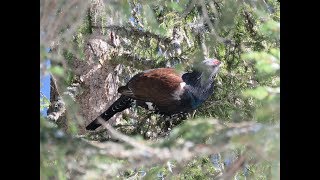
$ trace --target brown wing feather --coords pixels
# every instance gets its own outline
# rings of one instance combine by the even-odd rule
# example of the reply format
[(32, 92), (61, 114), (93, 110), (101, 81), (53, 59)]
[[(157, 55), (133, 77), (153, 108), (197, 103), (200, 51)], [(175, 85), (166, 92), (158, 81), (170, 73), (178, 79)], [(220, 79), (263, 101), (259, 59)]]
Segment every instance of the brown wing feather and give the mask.
[[(143, 72), (136, 75), (131, 79), (125, 87), (126, 91), (124, 91), (124, 94), (139, 100), (154, 102), (157, 102), (157, 104), (163, 106), (171, 104), (176, 102), (174, 99), (174, 92), (180, 87), (180, 83), (183, 82), (180, 72), (179, 74), (175, 69), (171, 68), (157, 68), (159, 69), (154, 69)], [(128, 90), (133, 93), (128, 93)]]

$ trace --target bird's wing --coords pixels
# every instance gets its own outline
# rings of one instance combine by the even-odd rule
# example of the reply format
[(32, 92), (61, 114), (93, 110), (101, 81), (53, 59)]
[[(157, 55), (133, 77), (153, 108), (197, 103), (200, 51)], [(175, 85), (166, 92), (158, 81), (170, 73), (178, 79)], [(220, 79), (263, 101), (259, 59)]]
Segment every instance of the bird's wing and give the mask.
[(136, 75), (129, 81), (127, 85), (119, 88), (118, 92), (124, 95), (140, 100), (153, 102), (158, 105), (167, 105), (175, 103), (179, 100), (179, 96), (183, 93), (183, 81), (181, 77), (182, 73), (177, 72), (174, 68), (159, 68), (157, 69), (153, 69), (145, 71)]

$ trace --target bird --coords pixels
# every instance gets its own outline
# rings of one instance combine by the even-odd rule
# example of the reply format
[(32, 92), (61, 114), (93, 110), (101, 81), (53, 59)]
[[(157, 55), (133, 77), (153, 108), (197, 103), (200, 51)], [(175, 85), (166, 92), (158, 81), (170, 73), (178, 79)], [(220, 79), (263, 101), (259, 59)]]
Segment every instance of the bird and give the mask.
[[(208, 58), (198, 63), (194, 64), (192, 72), (181, 72), (174, 68), (158, 68), (146, 70), (135, 75), (128, 81), (126, 85), (118, 88), (118, 91), (121, 95), (106, 111), (99, 115), (103, 120), (107, 121), (117, 113), (121, 112), (126, 109), (131, 107), (135, 104), (153, 112), (165, 116), (170, 116), (183, 113), (188, 113), (196, 109), (208, 99), (213, 94), (214, 86), (214, 80), (220, 69), (221, 61), (215, 58)], [(98, 117), (87, 126), (86, 125), (86, 130), (94, 130), (101, 126)]]

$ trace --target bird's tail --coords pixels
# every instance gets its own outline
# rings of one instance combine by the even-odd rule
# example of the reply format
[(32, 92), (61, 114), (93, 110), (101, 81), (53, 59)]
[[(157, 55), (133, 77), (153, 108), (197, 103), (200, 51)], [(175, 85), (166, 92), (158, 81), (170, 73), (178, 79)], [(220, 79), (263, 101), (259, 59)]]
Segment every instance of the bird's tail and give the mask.
[[(119, 99), (118, 99), (103, 113), (98, 117), (100, 117), (106, 121), (107, 121), (113, 116), (117, 113), (122, 111), (126, 109), (131, 107), (132, 105), (133, 99), (132, 99), (129, 97), (122, 95), (121, 95)], [(101, 126), (101, 122), (100, 124), (97, 117), (96, 119), (87, 126), (86, 125), (86, 130), (94, 130), (99, 127)]]

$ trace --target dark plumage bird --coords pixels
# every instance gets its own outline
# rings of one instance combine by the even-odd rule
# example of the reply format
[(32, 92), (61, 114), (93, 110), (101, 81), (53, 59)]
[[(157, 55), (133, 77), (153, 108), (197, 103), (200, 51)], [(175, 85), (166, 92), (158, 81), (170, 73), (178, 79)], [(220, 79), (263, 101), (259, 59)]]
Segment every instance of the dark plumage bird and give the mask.
[[(205, 101), (206, 101), (213, 92), (214, 83), (214, 79), (220, 68), (221, 62), (216, 59), (207, 59), (195, 66), (193, 72), (181, 73), (172, 68), (160, 68), (147, 70), (132, 77), (126, 85), (119, 88), (118, 91), (121, 95), (105, 112), (100, 115), (101, 118), (107, 121), (115, 114), (133, 106), (134, 103), (139, 106), (152, 110), (162, 115), (169, 116), (182, 113), (187, 113), (197, 108)], [(88, 130), (94, 130), (102, 125), (96, 119), (85, 128)]]

